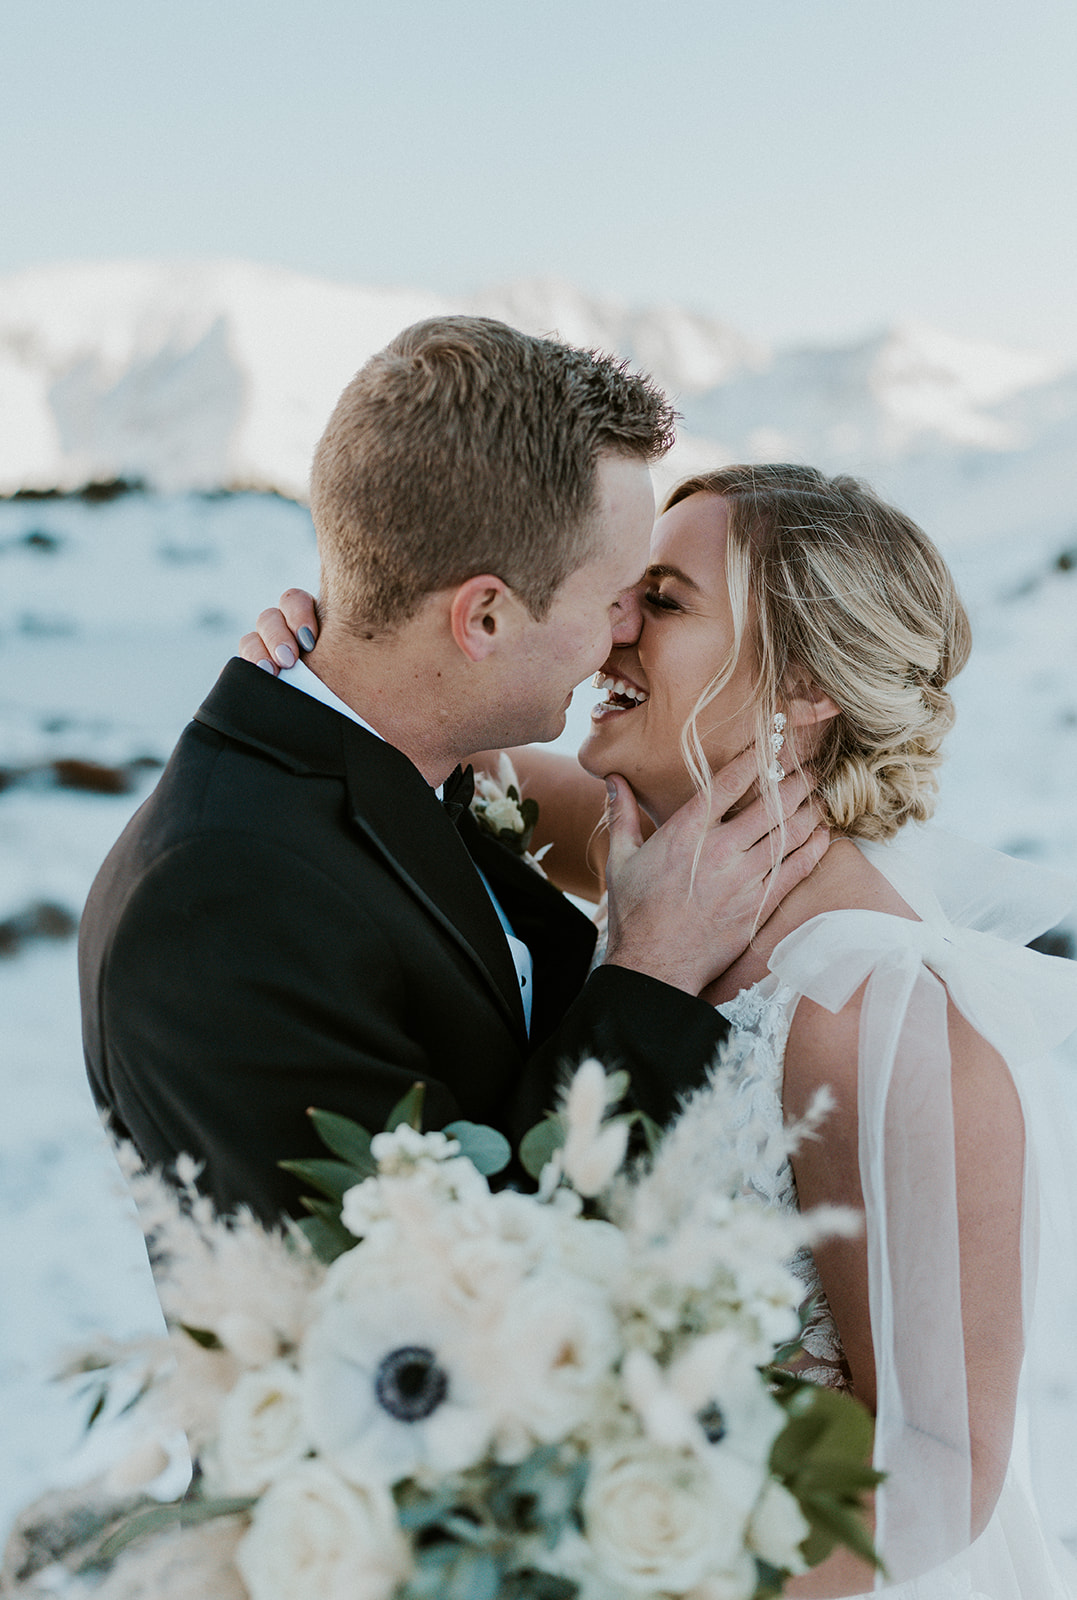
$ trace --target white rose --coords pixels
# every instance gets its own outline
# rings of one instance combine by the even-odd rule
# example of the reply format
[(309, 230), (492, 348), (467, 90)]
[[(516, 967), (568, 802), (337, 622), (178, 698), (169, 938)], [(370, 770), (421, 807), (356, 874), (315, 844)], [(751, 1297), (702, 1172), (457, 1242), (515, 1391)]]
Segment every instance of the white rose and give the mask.
[(311, 1447), (302, 1420), (298, 1374), (287, 1362), (279, 1361), (260, 1371), (249, 1371), (242, 1376), (221, 1407), (216, 1448), (207, 1462), (207, 1471), (216, 1488), (226, 1494), (260, 1494), (272, 1480), (296, 1464)]
[(744, 1519), (733, 1518), (716, 1494), (714, 1480), (706, 1465), (694, 1454), (665, 1450), (637, 1439), (614, 1452), (596, 1455), (583, 1498), (585, 1533), (598, 1567), (611, 1585), (635, 1593), (684, 1593), (714, 1574), (727, 1572), (742, 1560)]
[(563, 1439), (591, 1414), (598, 1386), (621, 1354), (617, 1322), (606, 1296), (594, 1283), (559, 1272), (554, 1274), (537, 1273), (523, 1282), (509, 1300), (488, 1344), (493, 1404), (498, 1423), (500, 1453), (505, 1460), (523, 1454), (535, 1441), (552, 1442)]
[(274, 1484), (253, 1509), (251, 1527), (237, 1549), (236, 1563), (253, 1600), (387, 1600), (410, 1571), (410, 1553), (397, 1525), (391, 1496), (379, 1489), (349, 1487), (321, 1462), (305, 1462)]
[(493, 828), (499, 830), (503, 829), (522, 834), (524, 830), (524, 820), (517, 803), (507, 796), (487, 801), (484, 807), (484, 818)]
[(405, 1122), (400, 1124), (393, 1130), (375, 1135), (371, 1142), (371, 1153), (382, 1173), (404, 1173), (421, 1161), (439, 1162), (449, 1160), (459, 1154), (460, 1146), (458, 1141), (437, 1130), (424, 1133), (418, 1131)]
[(711, 1575), (687, 1594), (683, 1600), (748, 1600), (755, 1594), (758, 1584), (758, 1575), (755, 1560), (745, 1553), (729, 1570)]
[(795, 1497), (783, 1486), (771, 1480), (766, 1487), (751, 1517), (749, 1535), (753, 1550), (773, 1566), (796, 1574), (808, 1570), (800, 1546), (811, 1530)]

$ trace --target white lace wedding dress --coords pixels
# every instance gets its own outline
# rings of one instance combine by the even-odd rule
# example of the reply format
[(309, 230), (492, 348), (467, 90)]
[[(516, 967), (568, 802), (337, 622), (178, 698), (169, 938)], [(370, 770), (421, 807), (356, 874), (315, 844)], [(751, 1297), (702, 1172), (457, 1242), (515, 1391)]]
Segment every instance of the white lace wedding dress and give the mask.
[[(785, 1048), (795, 1007), (803, 995), (837, 1012), (867, 979), (862, 1015), (858, 1106), (860, 1163), (869, 1259), (869, 1294), (878, 1383), (875, 1464), (889, 1475), (877, 1498), (877, 1540), (891, 1575), (876, 1591), (903, 1600), (1056, 1600), (1077, 1595), (1077, 1564), (1048, 1546), (1015, 1459), (990, 1524), (973, 1544), (959, 1548), (970, 1523), (971, 1461), (958, 1275), (957, 1228), (946, 994), (1005, 1058), (1020, 1092), (1028, 1135), (1022, 1249), (1026, 1346), (1031, 1325), (1041, 1188), (1053, 1204), (1072, 1193), (1073, 1149), (1057, 1169), (1045, 1169), (1040, 1148), (1059, 1127), (1058, 1108), (1046, 1105), (1044, 1055), (1077, 1027), (1077, 963), (1030, 952), (1025, 943), (1059, 921), (1075, 897), (1074, 884), (928, 827), (910, 825), (890, 844), (859, 846), (920, 920), (867, 911), (835, 911), (813, 918), (776, 946), (767, 978), (718, 1008), (733, 1026), (726, 1069), (734, 1074), (746, 1125), (758, 1119), (779, 1133)], [(814, 1380), (839, 1386), (847, 1381), (841, 1346), (809, 1254), (799, 1264), (807, 1295), (819, 1293), (805, 1336)], [(752, 1186), (773, 1205), (796, 1206), (796, 1188), (788, 1160), (762, 1155)], [(1050, 1258), (1077, 1268), (1071, 1234), (1064, 1246), (1052, 1239)]]

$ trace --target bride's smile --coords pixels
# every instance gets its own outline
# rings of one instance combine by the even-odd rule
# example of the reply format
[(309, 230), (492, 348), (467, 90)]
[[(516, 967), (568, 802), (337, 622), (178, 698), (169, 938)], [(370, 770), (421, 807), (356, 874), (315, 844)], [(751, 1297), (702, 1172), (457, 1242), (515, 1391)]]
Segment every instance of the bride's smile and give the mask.
[(708, 764), (716, 771), (752, 741), (754, 729), (752, 708), (754, 669), (750, 641), (737, 639), (726, 576), (727, 503), (719, 494), (697, 493), (679, 502), (657, 520), (652, 538), (650, 563), (639, 587), (642, 628), (635, 644), (615, 648), (593, 682), (604, 695), (592, 711), (591, 727), (580, 752), (581, 766), (598, 777), (614, 771), (629, 779), (643, 809), (660, 823), (691, 796), (695, 788), (681, 748), (681, 735), (703, 693), (719, 675), (729, 677), (701, 714), (699, 731)]

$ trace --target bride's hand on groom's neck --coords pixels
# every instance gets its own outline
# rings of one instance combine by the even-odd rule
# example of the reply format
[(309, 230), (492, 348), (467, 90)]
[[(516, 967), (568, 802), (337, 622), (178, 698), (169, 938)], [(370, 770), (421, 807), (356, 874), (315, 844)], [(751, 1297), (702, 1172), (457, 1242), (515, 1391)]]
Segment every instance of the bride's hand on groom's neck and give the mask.
[(291, 588), (281, 595), (278, 607), (268, 608), (259, 615), (255, 630), (242, 637), (237, 654), (274, 675), (281, 669), (292, 667), (302, 654), (308, 653), (314, 648), (319, 630), (314, 597), (305, 590)]
[(644, 841), (638, 804), (626, 780), (614, 774), (609, 779), (609, 852), (606, 869), (609, 898), (609, 939), (605, 963), (632, 968), (697, 996), (745, 951), (753, 935), (785, 896), (811, 873), (828, 848), (829, 834), (811, 797), (808, 779), (799, 772), (788, 777), (779, 790), (785, 818), (784, 858), (776, 872), (772, 871), (780, 836), (758, 797), (732, 816), (728, 813), (750, 793), (758, 775), (755, 752), (748, 749), (713, 776), (709, 797), (697, 794)]

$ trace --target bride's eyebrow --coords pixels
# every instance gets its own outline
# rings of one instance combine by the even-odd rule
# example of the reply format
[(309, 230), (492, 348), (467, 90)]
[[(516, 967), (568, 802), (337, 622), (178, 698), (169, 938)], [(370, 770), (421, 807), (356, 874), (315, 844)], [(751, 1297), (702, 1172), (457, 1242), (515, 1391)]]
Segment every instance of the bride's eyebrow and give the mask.
[(646, 570), (645, 579), (649, 581), (655, 581), (667, 578), (680, 583), (694, 593), (702, 593), (701, 586), (679, 568), (666, 564), (652, 564)]

